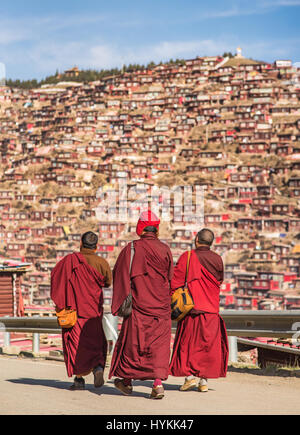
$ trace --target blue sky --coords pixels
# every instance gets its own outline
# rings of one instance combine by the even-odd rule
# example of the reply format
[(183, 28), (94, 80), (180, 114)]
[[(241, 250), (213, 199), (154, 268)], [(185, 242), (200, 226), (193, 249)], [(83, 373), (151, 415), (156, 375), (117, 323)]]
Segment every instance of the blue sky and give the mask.
[(228, 0), (224, 1), (216, 0), (205, 1), (199, 0), (117, 0), (113, 1), (91, 0), (54, 0), (41, 2), (40, 0), (12, 0), (5, 5), (0, 5), (0, 61), (5, 64), (7, 77), (24, 79), (41, 78), (76, 65), (82, 68), (93, 68), (98, 69), (116, 67), (131, 63), (147, 64), (151, 61), (165, 61), (171, 58), (191, 58), (198, 56), (223, 54), (224, 51), (236, 52), (236, 47), (241, 45), (244, 56), (271, 62), (277, 59), (290, 59), (294, 62), (300, 62), (300, 0)]

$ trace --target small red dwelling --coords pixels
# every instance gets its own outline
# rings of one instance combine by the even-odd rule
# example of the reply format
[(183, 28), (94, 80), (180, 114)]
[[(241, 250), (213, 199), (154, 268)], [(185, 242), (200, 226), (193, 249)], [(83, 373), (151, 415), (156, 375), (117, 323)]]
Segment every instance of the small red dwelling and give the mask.
[(240, 295), (235, 295), (234, 300), (234, 305), (235, 309), (242, 310), (254, 310), (257, 304), (257, 298), (254, 294), (253, 296), (249, 295), (242, 295), (238, 294)]
[(237, 290), (238, 295), (246, 295), (260, 297), (264, 297), (267, 292), (274, 286), (271, 284), (272, 280), (268, 279), (262, 279), (254, 278), (256, 279), (250, 278), (251, 279), (243, 278), (242, 279), (238, 279), (238, 292)]
[(16, 258), (20, 257), (21, 254), (24, 253), (25, 249), (25, 245), (24, 243), (9, 242), (6, 246), (6, 255), (11, 258)]
[(235, 228), (236, 226), (235, 221), (231, 220), (226, 220), (228, 221), (222, 221), (220, 224), (221, 227), (225, 230), (230, 230)]
[(285, 296), (284, 296), (286, 308), (292, 310), (292, 309), (296, 309), (299, 310), (300, 306), (300, 298), (299, 294), (295, 294), (291, 292), (291, 294), (285, 294)]
[(50, 211), (32, 211), (31, 214), (31, 221), (36, 222), (40, 222), (44, 220), (50, 221), (52, 217), (52, 215)]
[(256, 245), (256, 242), (254, 241), (233, 241), (235, 242), (231, 242), (231, 244), (230, 249), (237, 250), (250, 250), (255, 249)]
[(6, 212), (2, 214), (2, 220), (10, 220), (12, 224), (15, 220), (16, 222), (21, 221), (28, 221), (29, 219), (29, 217), (27, 213), (23, 212), (16, 213), (12, 213), (8, 212), (7, 214)]
[(22, 279), (25, 271), (18, 270), (15, 268), (10, 269), (6, 269), (0, 270), (0, 317), (7, 316), (12, 317), (23, 316), (23, 301), (21, 289)]
[(290, 218), (289, 223), (289, 231), (298, 231), (300, 228), (300, 219), (292, 218)]
[(71, 201), (71, 197), (69, 196), (60, 195), (56, 197), (55, 202), (60, 203), (70, 203)]
[(276, 215), (284, 215), (289, 214), (293, 212), (293, 208), (290, 204), (286, 203), (282, 203), (284, 204), (273, 204), (272, 207), (272, 213)]
[(81, 214), (80, 218), (83, 219), (92, 218), (90, 217), (95, 217), (96, 215), (95, 209), (83, 209), (81, 213)]
[(179, 152), (179, 156), (185, 158), (190, 158), (196, 156), (199, 152), (197, 148), (184, 148)]
[(175, 239), (186, 240), (191, 240), (193, 236), (193, 232), (187, 228), (177, 228), (179, 229), (175, 229), (174, 233), (174, 237)]
[(60, 237), (64, 236), (63, 226), (56, 226), (52, 225), (54, 226), (49, 226), (45, 228), (45, 236), (54, 237)]
[(259, 196), (255, 198), (254, 197), (252, 202), (252, 206), (255, 210), (255, 208), (261, 208), (267, 205), (269, 206), (270, 205), (273, 203), (273, 198), (266, 196)]
[(225, 198), (226, 196), (226, 191), (225, 187), (223, 188), (213, 188), (211, 191), (212, 194), (215, 195), (220, 198)]
[(228, 210), (239, 212), (245, 212), (246, 210), (246, 204), (234, 202), (230, 204), (229, 204), (228, 208), (230, 209)]
[(116, 222), (101, 222), (99, 226), (99, 238), (102, 239), (114, 239), (118, 237), (120, 233), (124, 230), (125, 226), (125, 224), (124, 223)]
[(13, 200), (13, 192), (11, 191), (0, 191), (0, 200)]
[(20, 194), (16, 193), (15, 196), (15, 200), (22, 201), (28, 201), (32, 202), (39, 201), (40, 197), (39, 195), (29, 194)]
[(253, 198), (252, 204), (252, 208), (255, 210), (257, 210), (259, 215), (261, 216), (265, 216), (269, 217), (271, 215), (272, 211), (272, 202), (273, 202), (272, 198), (268, 197), (256, 197), (258, 198)]
[(263, 141), (249, 141), (251, 142), (241, 143), (238, 148), (240, 152), (244, 153), (248, 153), (261, 154), (268, 152), (269, 148), (269, 144)]
[(239, 183), (246, 182), (250, 181), (251, 175), (251, 173), (232, 173), (230, 174), (229, 175), (229, 182), (234, 183)]
[(300, 188), (294, 188), (290, 189), (290, 192), (289, 192), (292, 197), (299, 197), (300, 195)]
[(221, 290), (220, 295), (220, 306), (221, 308), (230, 309), (234, 309), (235, 307), (235, 297), (232, 293), (228, 293)]
[(260, 230), (262, 225), (261, 220), (259, 219), (252, 218), (248, 217), (250, 218), (239, 218), (237, 221), (237, 228), (240, 230)]
[(291, 187), (300, 188), (300, 177), (291, 177), (288, 181), (288, 187)]
[(257, 196), (260, 197), (269, 196), (273, 196), (275, 191), (275, 190), (274, 186), (266, 185), (258, 185), (256, 186), (257, 192)]
[(286, 220), (278, 218), (266, 218), (264, 219), (263, 220), (263, 230), (272, 232), (273, 231), (282, 231), (284, 232), (288, 230), (288, 223)]
[(276, 255), (278, 259), (279, 261), (283, 255), (284, 256), (285, 256), (289, 254), (291, 249), (291, 246), (289, 245), (281, 244), (277, 243), (279, 244), (274, 244), (273, 248)]
[(300, 267), (300, 257), (295, 256), (291, 255), (287, 255), (289, 256), (282, 256), (281, 259), (281, 264), (282, 264), (287, 268), (287, 272), (294, 273), (298, 275), (299, 277)]
[(244, 186), (240, 186), (239, 189), (238, 196), (240, 199), (253, 198), (257, 195), (257, 190), (254, 186), (242, 185)]
[(222, 220), (222, 214), (206, 214), (204, 217), (204, 221), (205, 225), (219, 225), (219, 224)]
[(39, 243), (29, 243), (27, 247), (27, 254), (29, 254), (29, 255), (38, 253), (43, 252), (47, 250), (47, 246), (45, 244)]
[(236, 198), (238, 197), (239, 187), (227, 187), (227, 193), (226, 197), (229, 198)]
[(67, 185), (67, 183), (76, 179), (76, 176), (72, 174), (60, 174), (58, 175), (56, 180), (58, 185)]
[(45, 234), (45, 228), (39, 227), (35, 227), (37, 228), (32, 228), (31, 230), (31, 234), (33, 239), (39, 238), (43, 238)]
[(277, 259), (274, 257), (276, 257), (274, 253), (270, 251), (262, 250), (255, 250), (252, 255), (251, 260), (264, 262), (271, 261)]
[(266, 182), (266, 178), (267, 178), (266, 176), (260, 173), (258, 174), (256, 174), (252, 176), (251, 181), (254, 184), (264, 184), (262, 183)]
[(113, 244), (100, 244), (102, 243), (98, 244), (97, 253), (98, 255), (102, 256), (102, 257), (107, 259), (108, 258), (110, 253), (114, 251), (115, 245)]

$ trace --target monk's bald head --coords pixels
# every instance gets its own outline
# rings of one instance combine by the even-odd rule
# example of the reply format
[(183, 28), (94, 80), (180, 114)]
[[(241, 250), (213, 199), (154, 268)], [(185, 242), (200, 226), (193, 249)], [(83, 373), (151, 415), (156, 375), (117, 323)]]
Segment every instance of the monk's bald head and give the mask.
[(203, 229), (197, 233), (196, 238), (196, 243), (203, 245), (211, 246), (214, 240), (214, 233), (210, 230), (206, 228)]
[(81, 239), (82, 247), (93, 250), (97, 249), (98, 237), (96, 234), (90, 231), (87, 232), (83, 234)]

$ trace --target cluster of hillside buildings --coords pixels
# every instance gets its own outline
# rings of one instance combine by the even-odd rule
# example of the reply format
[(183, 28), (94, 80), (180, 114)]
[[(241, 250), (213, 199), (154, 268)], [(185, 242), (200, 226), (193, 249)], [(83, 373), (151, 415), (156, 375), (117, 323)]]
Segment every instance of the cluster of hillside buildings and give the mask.
[[(279, 60), (271, 64), (244, 58), (239, 50), (234, 58), (212, 57), (198, 57), (179, 64), (166, 64), (139, 71), (129, 72), (90, 83), (65, 82), (30, 90), (15, 89), (1, 86), (0, 94), (0, 258), (19, 259), (33, 266), (23, 277), (22, 290), (25, 303), (49, 306), (50, 272), (60, 258), (78, 249), (81, 235), (86, 229), (99, 233), (98, 253), (108, 260), (112, 267), (121, 248), (135, 236), (134, 222), (120, 221), (111, 214), (109, 219), (100, 220), (97, 212), (102, 206), (103, 195), (99, 195), (99, 188), (108, 193), (125, 180), (128, 191), (134, 187), (146, 192), (155, 186), (201, 186), (204, 192), (204, 209), (203, 224), (215, 232), (214, 250), (224, 257), (225, 277), (221, 293), (221, 308), (250, 309), (300, 309), (300, 70), (289, 61)], [(167, 205), (171, 211), (171, 221), (162, 223), (161, 239), (170, 245), (175, 261), (182, 252), (191, 247), (197, 229), (187, 221), (174, 218), (176, 203), (171, 197)], [(137, 198), (128, 197), (126, 207), (137, 208)], [(105, 302), (109, 305), (111, 290), (105, 290)], [(147, 206), (146, 198), (140, 207)]]

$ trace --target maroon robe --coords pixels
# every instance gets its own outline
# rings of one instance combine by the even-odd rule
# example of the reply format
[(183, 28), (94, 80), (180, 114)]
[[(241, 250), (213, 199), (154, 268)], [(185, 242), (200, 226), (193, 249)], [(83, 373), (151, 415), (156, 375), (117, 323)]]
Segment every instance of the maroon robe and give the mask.
[(173, 261), (171, 252), (168, 246), (157, 239), (156, 235), (148, 234), (142, 236), (140, 240), (134, 241), (135, 252), (132, 263), (131, 274), (129, 274), (131, 249), (130, 243), (121, 251), (114, 268), (113, 274), (114, 280), (113, 289), (112, 312), (116, 316), (120, 307), (127, 295), (132, 291), (133, 306), (131, 315), (123, 320), (122, 327), (114, 350), (109, 377), (116, 376), (129, 379), (167, 379), (169, 366), (171, 330), (170, 291), (169, 283), (173, 274)]
[[(227, 334), (225, 324), (219, 313), (219, 295), (221, 282), (217, 280), (215, 276), (221, 277), (223, 270), (223, 265), (220, 256), (208, 250), (206, 254), (202, 252), (200, 256), (195, 250), (191, 252), (189, 271), (187, 280), (189, 290), (193, 298), (195, 304), (194, 308), (182, 321), (178, 322), (170, 368), (170, 374), (174, 376), (194, 376), (198, 377), (211, 378), (225, 377), (227, 372), (228, 354), (228, 345)], [(187, 260), (187, 251), (179, 259), (174, 271), (174, 276), (171, 283), (172, 290), (184, 286)], [(213, 275), (209, 270), (201, 264), (206, 262)], [(207, 257), (210, 257), (210, 267), (208, 264)], [(201, 261), (201, 257), (206, 258), (206, 260)]]
[(62, 333), (64, 356), (68, 376), (86, 374), (99, 365), (105, 367), (107, 348), (107, 343), (102, 325), (103, 309), (103, 297), (102, 288), (104, 285), (104, 277), (95, 269), (89, 265), (81, 253), (75, 253), (66, 256), (56, 265), (51, 274), (51, 297), (58, 310), (69, 307), (76, 310), (78, 319), (74, 327), (67, 329), (62, 329)]

